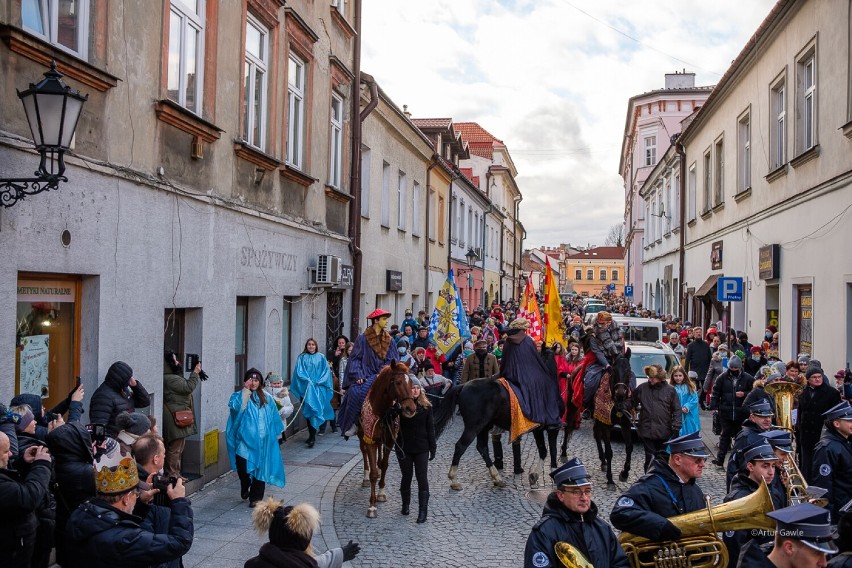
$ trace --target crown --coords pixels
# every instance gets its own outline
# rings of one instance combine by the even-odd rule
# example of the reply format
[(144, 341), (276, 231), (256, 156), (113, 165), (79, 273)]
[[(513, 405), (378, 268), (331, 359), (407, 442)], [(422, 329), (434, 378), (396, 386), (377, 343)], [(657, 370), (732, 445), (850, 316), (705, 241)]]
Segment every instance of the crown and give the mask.
[(135, 488), (139, 482), (137, 467), (135, 460), (131, 457), (127, 457), (120, 455), (112, 457), (104, 455), (101, 460), (95, 460), (96, 478), (96, 489), (98, 493), (105, 494), (120, 494)]

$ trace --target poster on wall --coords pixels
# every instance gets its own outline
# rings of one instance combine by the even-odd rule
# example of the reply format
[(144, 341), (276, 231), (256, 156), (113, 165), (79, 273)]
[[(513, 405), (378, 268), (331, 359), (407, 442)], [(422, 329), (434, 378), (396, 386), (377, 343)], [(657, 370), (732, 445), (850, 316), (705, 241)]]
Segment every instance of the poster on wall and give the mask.
[(49, 335), (35, 335), (22, 338), (21, 343), (20, 368), (19, 393), (26, 393), (35, 394), (43, 398), (49, 397), (48, 375), (49, 353)]
[(812, 325), (813, 303), (812, 290), (809, 288), (799, 287), (799, 324), (798, 335), (799, 341), (798, 349), (799, 353), (805, 353), (813, 356), (813, 330)]

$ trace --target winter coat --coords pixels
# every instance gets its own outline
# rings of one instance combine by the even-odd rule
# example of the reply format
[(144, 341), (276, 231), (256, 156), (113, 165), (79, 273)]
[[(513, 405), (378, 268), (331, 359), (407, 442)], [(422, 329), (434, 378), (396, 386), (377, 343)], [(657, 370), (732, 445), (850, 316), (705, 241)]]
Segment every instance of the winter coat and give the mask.
[[(48, 484), (49, 491), (45, 495), (43, 500), (35, 510), (35, 514), (38, 522), (39, 532), (39, 537), (37, 541), (37, 546), (48, 546), (52, 548), (54, 544), (53, 536), (56, 523), (56, 512), (57, 508), (53, 491), (55, 482), (53, 472), (52, 459), (49, 463), (51, 472)], [(28, 478), (36, 462), (29, 464), (23, 458), (24, 453), (31, 447), (47, 447), (46, 443), (32, 434), (18, 434), (19, 453), (15, 467), (24, 478)], [(40, 552), (36, 549), (36, 555)]]
[(189, 551), (193, 541), (193, 514), (189, 499), (182, 498), (173, 500), (167, 533), (155, 533), (147, 513), (147, 506), (137, 506), (137, 510), (145, 511), (146, 518), (125, 513), (98, 499), (93, 499), (82, 504), (73, 512), (66, 528), (69, 545), (75, 549), (74, 559), (78, 568), (113, 568), (119, 565), (123, 568), (161, 566), (180, 558)]
[[(753, 404), (760, 401), (765, 400), (768, 402), (774, 415), (776, 412), (775, 399), (765, 391), (762, 380), (756, 379), (753, 385), (753, 389), (744, 397), (743, 408), (748, 408)], [(777, 415), (773, 420), (773, 422), (777, 421)]]
[(109, 375), (96, 389), (90, 401), (90, 410), (89, 417), (92, 423), (105, 424), (107, 436), (115, 437), (119, 432), (115, 422), (117, 415), (123, 411), (134, 412), (136, 408), (142, 408), (150, 406), (150, 398), (147, 391), (137, 379), (136, 387), (129, 387), (129, 381), (122, 384)]
[(244, 565), (245, 568), (318, 568), (318, 564), (314, 558), (307, 552), (293, 549), (282, 549), (268, 542), (262, 545), (258, 555), (248, 560)]
[(639, 436), (644, 439), (655, 440), (667, 440), (678, 435), (682, 424), (682, 415), (679, 397), (674, 387), (662, 381), (653, 386), (649, 381), (638, 386), (632, 395), (632, 405), (634, 409), (641, 403), (641, 410), (636, 428)]
[(499, 374), (500, 370), (499, 363), (496, 356), (491, 353), (486, 353), (482, 359), (478, 354), (474, 352), (465, 359), (461, 379), (461, 385), (476, 378), (491, 377)]
[(683, 414), (681, 409), (681, 427), (678, 435), (682, 436), (700, 430), (700, 422), (698, 406), (698, 393), (693, 390), (691, 392), (687, 384), (681, 384), (677, 385), (673, 385), (678, 395), (681, 408), (687, 408), (688, 412)]
[(727, 465), (726, 474), (726, 486), (730, 491), (732, 481), (737, 474), (745, 472), (745, 463), (743, 459), (743, 451), (748, 447), (757, 442), (766, 440), (760, 435), (763, 431), (752, 420), (748, 419), (743, 422), (741, 431), (735, 436), (730, 458)]
[(524, 553), (524, 568), (559, 567), (563, 565), (556, 556), (554, 548), (557, 542), (565, 542), (577, 548), (593, 566), (605, 566), (615, 568), (626, 568), (630, 565), (624, 552), (610, 526), (603, 520), (598, 517), (598, 508), (594, 502), (585, 514), (576, 513), (566, 508), (558, 499), (555, 493), (551, 493), (548, 497), (543, 510), (541, 519), (534, 525), (527, 541)]
[(406, 455), (414, 455), (427, 452), (435, 453), (436, 449), (436, 443), (432, 407), (423, 407), (418, 402), (416, 414), (412, 418), (400, 417), (400, 428), (395, 447), (397, 455), (400, 459)]
[(760, 368), (767, 364), (767, 360), (762, 356), (756, 361), (750, 356), (747, 356), (743, 361), (743, 370), (752, 376), (756, 376)]
[(163, 421), (162, 432), (165, 442), (181, 439), (195, 434), (199, 431), (196, 423), (184, 428), (177, 427), (174, 420), (174, 413), (183, 410), (193, 410), (192, 403), (192, 394), (199, 384), (200, 376), (193, 371), (187, 380), (183, 375), (174, 373), (165, 363), (163, 379)]
[(685, 367), (687, 371), (695, 371), (699, 377), (706, 376), (710, 364), (712, 352), (709, 345), (701, 339), (694, 341), (687, 346), (685, 360)]
[(87, 429), (79, 423), (67, 423), (53, 430), (47, 437), (47, 444), (53, 459), (56, 485), (58, 525), (63, 525), (73, 511), (83, 502), (95, 496), (95, 479), (92, 464), (94, 457), (91, 450), (91, 438)]
[(726, 369), (726, 362), (723, 362), (722, 352), (717, 351), (713, 354), (702, 384), (702, 392), (709, 398), (716, 380)]
[(815, 444), (821, 434), (824, 421), (822, 414), (840, 402), (840, 396), (838, 391), (827, 383), (824, 377), (822, 384), (815, 388), (808, 385), (800, 392), (798, 410), (797, 414), (798, 418), (796, 427), (798, 436), (802, 436), (809, 441), (811, 445)]
[(656, 541), (661, 540), (661, 536), (671, 517), (705, 508), (706, 504), (703, 492), (694, 480), (682, 483), (677, 475), (665, 462), (656, 457), (652, 462), (646, 474), (641, 477), (617, 500), (610, 515), (610, 520), (614, 528)]
[(42, 506), (49, 491), (48, 487), (51, 473), (49, 461), (39, 460), (33, 463), (28, 475), (24, 476), (15, 470), (0, 469), (0, 547), (4, 560), (3, 565), (10, 568), (29, 568), (36, 541), (36, 533), (39, 523), (36, 512), (38, 508)]
[(815, 448), (810, 478), (814, 485), (828, 490), (824, 497), (829, 500), (827, 507), (831, 512), (831, 519), (840, 519), (839, 509), (852, 499), (852, 479), (849, 474), (852, 470), (852, 446), (848, 440), (843, 438), (834, 428), (825, 430)]
[(829, 568), (852, 568), (852, 552), (842, 552), (828, 561), (827, 566)]
[[(716, 380), (713, 386), (710, 406), (711, 410), (718, 410), (722, 419), (731, 420), (740, 424), (747, 416), (747, 410), (742, 406), (748, 392), (752, 390), (754, 377), (741, 370), (737, 376), (732, 375), (730, 369), (720, 375)], [(742, 398), (735, 395), (740, 391), (746, 393)]]

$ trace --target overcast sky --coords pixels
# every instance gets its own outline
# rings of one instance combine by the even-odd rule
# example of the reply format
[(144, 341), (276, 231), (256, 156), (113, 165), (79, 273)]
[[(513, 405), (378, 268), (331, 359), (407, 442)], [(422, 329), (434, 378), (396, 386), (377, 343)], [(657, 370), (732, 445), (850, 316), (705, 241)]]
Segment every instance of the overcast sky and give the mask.
[(603, 244), (610, 226), (623, 220), (623, 183), (617, 171), (628, 98), (664, 86), (664, 74), (679, 71), (696, 72), (696, 85), (714, 85), (774, 5), (775, 0), (679, 0), (432, 0), (428, 2), (392, 0), (364, 0), (362, 31), (362, 70), (375, 76), (382, 88), (400, 108), (406, 104), (414, 118), (450, 117), (456, 122), (475, 121), (505, 143), (519, 171), (517, 182), (523, 194), (520, 217), (527, 230), (526, 248), (569, 242), (573, 244)]

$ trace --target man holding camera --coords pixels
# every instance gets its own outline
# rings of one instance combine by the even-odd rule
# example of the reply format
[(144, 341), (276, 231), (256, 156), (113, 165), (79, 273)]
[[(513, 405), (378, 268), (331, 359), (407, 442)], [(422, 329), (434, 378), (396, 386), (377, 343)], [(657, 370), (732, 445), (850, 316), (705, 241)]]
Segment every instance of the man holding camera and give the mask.
[(180, 477), (181, 473), (181, 460), (185, 445), (186, 438), (197, 433), (197, 426), (194, 420), (188, 425), (179, 425), (180, 420), (176, 418), (176, 414), (182, 411), (193, 412), (192, 396), (200, 380), (204, 380), (207, 375), (203, 373), (201, 362), (197, 361), (188, 379), (184, 378), (182, 366), (175, 353), (168, 350), (165, 354), (164, 369), (164, 390), (163, 435), (166, 446), (165, 470), (169, 476)]

